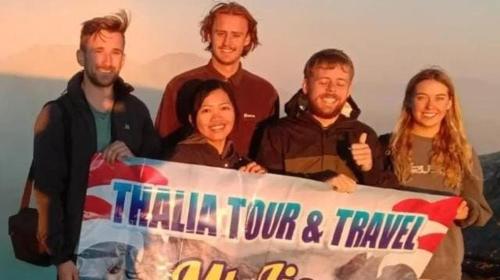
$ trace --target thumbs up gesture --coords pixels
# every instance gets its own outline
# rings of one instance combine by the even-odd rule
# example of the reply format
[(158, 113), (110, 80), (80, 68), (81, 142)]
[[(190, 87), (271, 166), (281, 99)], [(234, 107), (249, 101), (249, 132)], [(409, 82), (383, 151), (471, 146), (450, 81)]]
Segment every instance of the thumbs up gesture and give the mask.
[(359, 138), (359, 139), (358, 143), (355, 143), (351, 145), (351, 153), (354, 160), (357, 165), (360, 166), (361, 170), (366, 172), (371, 170), (373, 165), (373, 162), (371, 149), (368, 144), (366, 144), (367, 137), (367, 133), (362, 133)]

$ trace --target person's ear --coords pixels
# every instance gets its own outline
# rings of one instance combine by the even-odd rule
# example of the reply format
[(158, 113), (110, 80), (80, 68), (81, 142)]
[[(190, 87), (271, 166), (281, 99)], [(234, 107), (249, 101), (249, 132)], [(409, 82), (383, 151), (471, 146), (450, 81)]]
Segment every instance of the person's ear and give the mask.
[(352, 91), (353, 87), (353, 86), (351, 81), (348, 87), (347, 98), (351, 96)]
[(212, 44), (212, 31), (210, 28), (210, 31), (209, 29), (207, 33), (207, 31), (203, 31), (203, 35), (202, 37), (207, 39), (207, 43), (210, 44)]
[(193, 120), (191, 115), (189, 115), (188, 118), (189, 123), (193, 126)]
[(304, 78), (302, 84), (302, 91), (304, 95), (307, 95), (308, 93), (308, 89), (307, 80), (308, 79)]
[(85, 55), (84, 51), (83, 51), (80, 49), (79, 48), (76, 52), (76, 56), (78, 64), (83, 67), (85, 66)]
[(121, 63), (120, 68), (124, 66), (126, 61), (126, 55), (127, 54), (123, 53)]
[(244, 45), (245, 47), (249, 46), (251, 42), (251, 38), (250, 34), (247, 33), (246, 37), (245, 35), (245, 40)]

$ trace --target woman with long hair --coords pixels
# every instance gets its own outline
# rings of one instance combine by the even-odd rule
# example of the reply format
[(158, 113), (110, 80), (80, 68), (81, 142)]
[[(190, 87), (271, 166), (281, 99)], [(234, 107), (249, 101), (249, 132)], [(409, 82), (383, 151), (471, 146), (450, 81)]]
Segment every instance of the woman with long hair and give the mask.
[(451, 79), (444, 71), (436, 68), (429, 68), (419, 72), (408, 83), (399, 120), (394, 131), (391, 135), (387, 151), (390, 158), (392, 169), (400, 184), (405, 186), (447, 193), (460, 196), (463, 200), (457, 211), (455, 222), (433, 256), (422, 276), (427, 279), (461, 279), (461, 264), (464, 253), (463, 237), (459, 227), (465, 227), (473, 225), (480, 226), (484, 225), (491, 216), (492, 212), (483, 195), (483, 179), (481, 167), (478, 158), (467, 139), (463, 123), (458, 97)]

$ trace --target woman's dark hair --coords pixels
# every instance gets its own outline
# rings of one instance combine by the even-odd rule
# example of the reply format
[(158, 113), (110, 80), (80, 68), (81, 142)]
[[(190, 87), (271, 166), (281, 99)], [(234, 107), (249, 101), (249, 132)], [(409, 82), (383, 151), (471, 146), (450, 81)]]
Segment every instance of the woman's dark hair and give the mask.
[(239, 112), (235, 101), (234, 94), (232, 87), (228, 83), (215, 79), (211, 79), (203, 81), (198, 80), (198, 85), (194, 87), (194, 91), (192, 93), (189, 104), (191, 104), (190, 109), (188, 112), (188, 116), (191, 117), (192, 122), (191, 126), (196, 129), (196, 121), (197, 115), (205, 99), (215, 90), (220, 89), (224, 91), (227, 95), (233, 107), (235, 114), (235, 124), (237, 123), (238, 119)]

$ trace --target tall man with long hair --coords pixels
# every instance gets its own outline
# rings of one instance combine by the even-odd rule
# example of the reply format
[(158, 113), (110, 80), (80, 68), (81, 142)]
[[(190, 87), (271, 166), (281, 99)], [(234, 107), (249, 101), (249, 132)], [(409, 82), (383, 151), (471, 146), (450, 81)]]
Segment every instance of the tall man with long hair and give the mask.
[(247, 55), (259, 45), (259, 41), (257, 33), (257, 21), (244, 6), (234, 2), (216, 4), (201, 22), (200, 34), (203, 42), (207, 43), (206, 50), (211, 52), (211, 58), (208, 64), (188, 71), (173, 78), (167, 85), (157, 113), (155, 126), (163, 140), (164, 148), (171, 151), (176, 144), (190, 134), (188, 121), (185, 117), (190, 105), (182, 88), (191, 80), (198, 79), (203, 80), (216, 79), (228, 82), (235, 93), (236, 104), (240, 110), (237, 123), (231, 137), (237, 151), (240, 155), (253, 157), (256, 151), (255, 145), (259, 143), (263, 126), (279, 117), (279, 101), (277, 92), (268, 81), (242, 68), (241, 59)]

